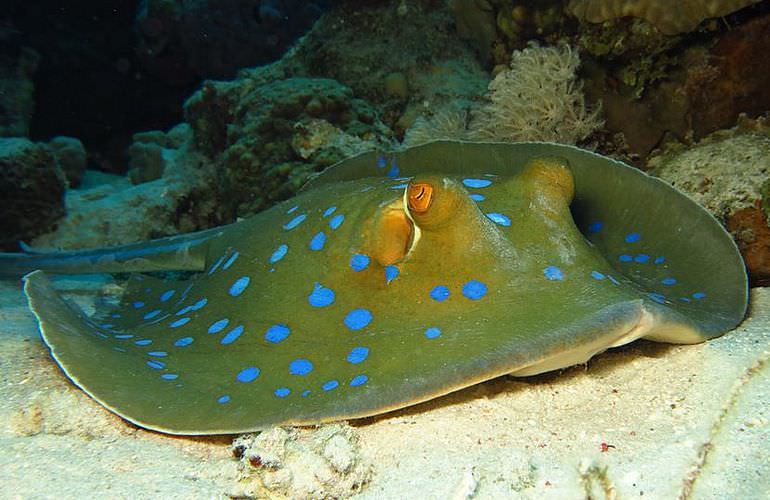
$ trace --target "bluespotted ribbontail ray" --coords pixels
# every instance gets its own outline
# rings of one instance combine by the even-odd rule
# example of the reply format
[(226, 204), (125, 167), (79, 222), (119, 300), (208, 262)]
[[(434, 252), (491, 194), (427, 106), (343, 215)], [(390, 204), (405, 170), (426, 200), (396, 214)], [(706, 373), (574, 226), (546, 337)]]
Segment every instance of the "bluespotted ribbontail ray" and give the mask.
[(743, 319), (747, 301), (747, 280), (742, 260), (731, 238), (705, 210), (669, 186), (623, 164), (574, 147), (543, 143), (492, 144), (440, 141), (383, 157), (373, 153), (346, 160), (314, 179), (298, 196), (236, 224), (201, 233), (113, 249), (61, 255), (4, 255), (0, 267), (7, 274), (33, 266), (62, 271), (186, 269), (200, 271), (189, 280), (172, 281), (134, 274), (119, 306), (89, 318), (58, 295), (42, 271), (27, 275), (25, 290), (52, 356), (71, 380), (107, 408), (140, 426), (172, 434), (210, 434), (252, 431), (279, 424), (308, 424), (373, 415), (420, 402), (504, 374), (529, 375), (584, 362), (599, 351), (643, 337), (663, 342), (694, 343), (723, 334)]

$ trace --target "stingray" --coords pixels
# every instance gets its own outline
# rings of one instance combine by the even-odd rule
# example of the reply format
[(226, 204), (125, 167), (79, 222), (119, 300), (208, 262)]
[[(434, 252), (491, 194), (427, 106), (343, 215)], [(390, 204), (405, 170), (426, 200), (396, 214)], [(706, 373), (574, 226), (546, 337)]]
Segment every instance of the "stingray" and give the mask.
[[(120, 247), (55, 254), (5, 254), (0, 259), (0, 268), (6, 276), (37, 269), (25, 277), (25, 292), (52, 357), (69, 379), (100, 404), (136, 425), (161, 432), (184, 435), (238, 433), (280, 425), (302, 425), (369, 416), (412, 405), (501, 375), (528, 376), (585, 362), (598, 352), (642, 338), (669, 343), (698, 343), (734, 329), (746, 313), (748, 288), (745, 267), (732, 239), (708, 212), (667, 184), (623, 163), (574, 147), (547, 143), (490, 144), (441, 141), (385, 155), (372, 152), (343, 161), (309, 182), (297, 196), (240, 222), (206, 231)], [(88, 316), (60, 296), (45, 273), (121, 272), (132, 271), (118, 303)], [(159, 270), (188, 271), (157, 276)]]

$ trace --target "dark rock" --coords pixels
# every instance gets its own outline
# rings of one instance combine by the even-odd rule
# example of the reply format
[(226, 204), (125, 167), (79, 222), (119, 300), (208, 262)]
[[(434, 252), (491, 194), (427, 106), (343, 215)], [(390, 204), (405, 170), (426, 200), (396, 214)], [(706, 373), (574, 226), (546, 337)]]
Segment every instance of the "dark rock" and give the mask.
[(87, 157), (85, 149), (81, 141), (75, 138), (60, 136), (56, 136), (48, 142), (48, 146), (52, 151), (57, 162), (64, 173), (71, 187), (77, 187), (81, 181), (87, 165)]
[(58, 165), (52, 152), (45, 145), (34, 143), (25, 138), (0, 139), (0, 197), (3, 201), (0, 210), (0, 225), (3, 229), (0, 238), (0, 247), (4, 250), (18, 250), (18, 241), (27, 241), (36, 236), (51, 230), (57, 221), (65, 214), (64, 197), (66, 185), (65, 175)]

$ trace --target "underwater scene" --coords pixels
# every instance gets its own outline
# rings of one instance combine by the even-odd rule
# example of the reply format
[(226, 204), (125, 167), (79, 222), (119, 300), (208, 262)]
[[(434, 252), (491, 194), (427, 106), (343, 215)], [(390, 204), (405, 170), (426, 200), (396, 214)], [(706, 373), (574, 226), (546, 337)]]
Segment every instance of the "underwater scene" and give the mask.
[(445, 499), (770, 499), (770, 44), (770, 0), (75, 0), (70, 2), (5, 0), (0, 18), (0, 485), (0, 498)]

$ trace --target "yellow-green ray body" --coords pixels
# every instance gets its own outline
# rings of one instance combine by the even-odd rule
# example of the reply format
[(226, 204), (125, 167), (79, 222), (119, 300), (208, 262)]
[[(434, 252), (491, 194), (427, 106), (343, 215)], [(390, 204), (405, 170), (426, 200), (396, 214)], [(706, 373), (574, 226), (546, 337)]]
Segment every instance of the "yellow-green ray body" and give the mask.
[[(370, 415), (413, 404), (503, 374), (528, 375), (578, 363), (607, 348), (643, 337), (678, 343), (697, 342), (723, 333), (741, 320), (746, 308), (746, 278), (738, 252), (729, 237), (705, 211), (671, 188), (621, 164), (575, 148), (546, 144), (507, 145), (436, 143), (383, 159), (371, 154), (349, 160), (329, 170), (296, 197), (241, 222), (172, 247), (193, 250), (181, 268), (205, 267), (189, 281), (167, 281), (141, 276), (134, 277), (120, 307), (92, 320), (62, 301), (40, 271), (27, 276), (26, 292), (53, 356), (70, 378), (100, 403), (140, 426), (176, 434), (210, 434), (248, 431), (280, 424), (305, 424)], [(151, 264), (155, 255), (171, 255), (165, 250), (143, 255)], [(132, 267), (145, 268), (142, 260), (129, 259)], [(420, 198), (427, 185), (430, 199)]]

